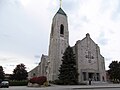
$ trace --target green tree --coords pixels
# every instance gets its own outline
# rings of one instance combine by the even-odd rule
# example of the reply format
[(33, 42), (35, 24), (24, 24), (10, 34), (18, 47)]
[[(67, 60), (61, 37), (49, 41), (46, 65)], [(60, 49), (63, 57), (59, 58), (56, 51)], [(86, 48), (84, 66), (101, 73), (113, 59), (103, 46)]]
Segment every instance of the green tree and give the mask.
[(21, 64), (17, 65), (13, 72), (13, 74), (11, 78), (11, 79), (15, 80), (19, 80), (17, 81), (22, 80), (27, 80), (28, 74), (29, 73), (25, 70), (26, 68), (24, 64)]
[(61, 84), (66, 85), (74, 85), (78, 84), (78, 75), (76, 62), (75, 53), (74, 55), (72, 47), (68, 46), (65, 51), (62, 58), (62, 62), (59, 72), (61, 73), (58, 75), (58, 79), (60, 80), (58, 80)]
[(116, 61), (112, 61), (112, 62), (109, 66), (110, 69), (108, 71), (109, 77), (110, 75), (110, 80), (114, 82), (120, 82), (120, 62)]
[(4, 67), (0, 66), (0, 81), (4, 79), (6, 77), (4, 76), (5, 74), (3, 70), (3, 68)]

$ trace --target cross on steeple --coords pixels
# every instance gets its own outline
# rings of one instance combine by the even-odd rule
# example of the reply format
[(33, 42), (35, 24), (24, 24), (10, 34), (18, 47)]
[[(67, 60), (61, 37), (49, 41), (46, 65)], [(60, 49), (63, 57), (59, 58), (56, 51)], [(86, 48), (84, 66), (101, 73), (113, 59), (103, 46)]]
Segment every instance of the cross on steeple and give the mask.
[(90, 51), (88, 51), (88, 55), (84, 56), (87, 58), (88, 58), (89, 63), (91, 63), (91, 59), (94, 59), (94, 57), (92, 56)]
[(60, 8), (62, 5), (62, 0), (60, 0)]

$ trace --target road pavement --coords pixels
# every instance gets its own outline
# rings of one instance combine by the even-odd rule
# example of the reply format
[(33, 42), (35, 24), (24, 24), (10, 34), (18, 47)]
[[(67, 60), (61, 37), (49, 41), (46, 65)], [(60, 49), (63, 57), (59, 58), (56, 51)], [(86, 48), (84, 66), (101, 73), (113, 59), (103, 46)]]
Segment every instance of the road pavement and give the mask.
[(82, 85), (78, 85), (74, 86), (76, 85), (70, 86), (63, 86), (53, 85), (49, 87), (34, 87), (20, 86), (11, 86), (8, 88), (0, 88), (0, 90), (120, 90), (120, 84), (107, 84), (105, 85), (86, 85), (80, 86)]
[(0, 88), (0, 90), (73, 90), (69, 88), (59, 87), (32, 87), (20, 86), (16, 87), (18, 86), (12, 86), (11, 88), (11, 86), (8, 88)]

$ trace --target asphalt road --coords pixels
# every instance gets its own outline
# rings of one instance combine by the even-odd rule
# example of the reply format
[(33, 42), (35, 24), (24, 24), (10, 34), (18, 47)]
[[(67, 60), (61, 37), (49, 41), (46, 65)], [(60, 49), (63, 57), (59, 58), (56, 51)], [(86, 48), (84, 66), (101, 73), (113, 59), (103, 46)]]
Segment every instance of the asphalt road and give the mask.
[(120, 90), (120, 88), (104, 88), (106, 89), (100, 88), (102, 89), (72, 89), (75, 90)]
[(41, 87), (37, 88), (30, 87), (22, 86), (16, 86), (18, 87), (12, 86), (14, 87), (4, 88), (0, 88), (0, 90), (120, 90), (120, 88), (106, 88), (92, 89), (74, 89), (61, 87), (45, 87), (39, 88)]
[(34, 88), (36, 87), (32, 87), (20, 86), (11, 86), (8, 88), (0, 88), (0, 90), (72, 90), (69, 88), (70, 89), (59, 87), (38, 87)]

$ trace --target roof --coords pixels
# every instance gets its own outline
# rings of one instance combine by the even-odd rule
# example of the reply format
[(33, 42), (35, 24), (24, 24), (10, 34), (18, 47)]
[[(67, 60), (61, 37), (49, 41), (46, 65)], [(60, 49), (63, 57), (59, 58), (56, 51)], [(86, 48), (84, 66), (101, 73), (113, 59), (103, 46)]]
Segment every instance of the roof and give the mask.
[(63, 8), (59, 8), (58, 12), (56, 13), (61, 14), (67, 16), (66, 13), (61, 9)]

